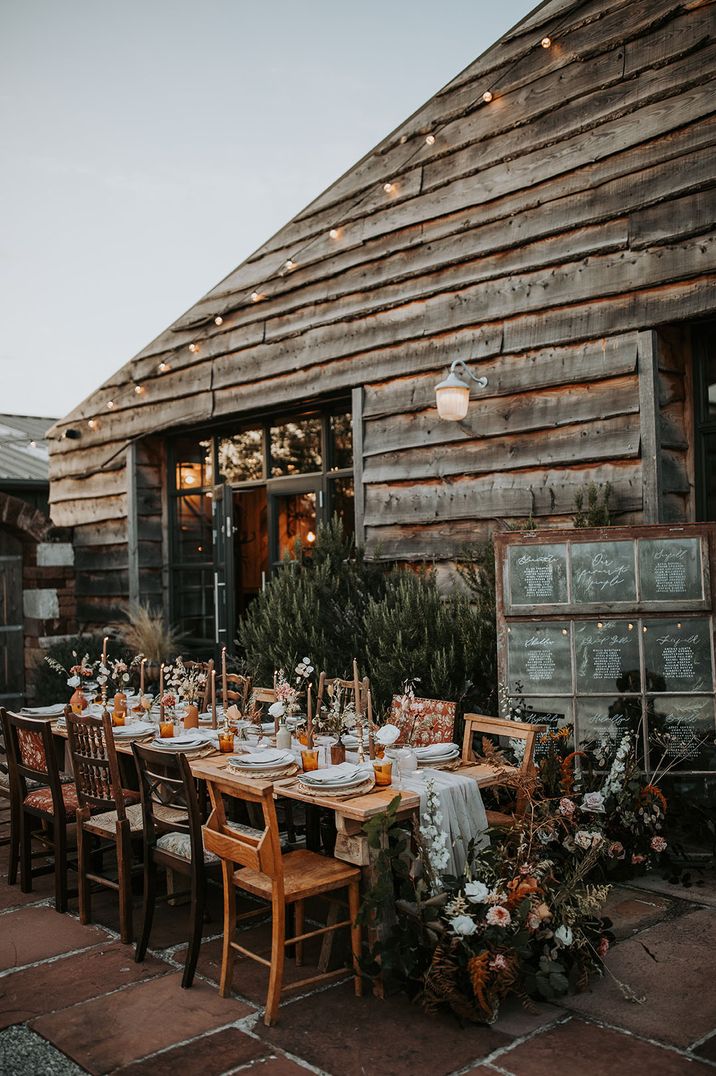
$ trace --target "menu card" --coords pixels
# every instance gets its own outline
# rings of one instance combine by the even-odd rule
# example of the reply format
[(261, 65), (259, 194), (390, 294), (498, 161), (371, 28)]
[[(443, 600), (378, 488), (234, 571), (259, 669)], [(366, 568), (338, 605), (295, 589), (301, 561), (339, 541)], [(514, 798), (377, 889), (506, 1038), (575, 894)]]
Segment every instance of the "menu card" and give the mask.
[(701, 555), (701, 545), (698, 538), (666, 538), (660, 539), (639, 540), (639, 565), (641, 601), (671, 601), (698, 600), (703, 598)]
[(569, 623), (552, 623), (548, 625), (529, 623), (512, 623), (508, 629), (508, 670), (510, 690), (530, 695), (570, 692), (572, 688)]
[(636, 692), (640, 691), (640, 669), (638, 635), (638, 626), (635, 621), (621, 620), (581, 621), (575, 623), (575, 644), (577, 683), (579, 693)]
[(550, 605), (567, 603), (567, 550), (564, 544), (545, 545), (515, 546), (509, 548), (509, 566), (510, 598), (512, 606)]

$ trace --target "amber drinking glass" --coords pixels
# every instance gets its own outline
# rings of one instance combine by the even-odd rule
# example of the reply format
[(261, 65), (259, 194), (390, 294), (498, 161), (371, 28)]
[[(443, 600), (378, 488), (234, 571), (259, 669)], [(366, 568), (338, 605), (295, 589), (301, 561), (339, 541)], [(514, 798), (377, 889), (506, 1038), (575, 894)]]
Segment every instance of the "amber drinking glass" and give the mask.
[(392, 760), (388, 759), (375, 759), (373, 762), (376, 786), (386, 787), (391, 785)]
[(304, 747), (301, 751), (302, 764), (304, 772), (313, 771), (318, 769), (319, 753), (319, 749)]
[(172, 738), (174, 735), (174, 724), (173, 719), (166, 718), (160, 719), (159, 728), (159, 732), (160, 738)]
[(218, 735), (219, 749), (221, 753), (231, 753), (234, 749), (234, 733), (232, 729), (220, 729)]

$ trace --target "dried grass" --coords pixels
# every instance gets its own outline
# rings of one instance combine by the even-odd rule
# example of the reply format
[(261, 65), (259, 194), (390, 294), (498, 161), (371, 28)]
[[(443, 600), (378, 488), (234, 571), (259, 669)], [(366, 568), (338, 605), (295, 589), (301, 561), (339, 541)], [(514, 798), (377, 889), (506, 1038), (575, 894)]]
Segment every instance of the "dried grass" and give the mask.
[(144, 604), (139, 604), (130, 608), (127, 614), (127, 623), (122, 623), (115, 626), (117, 632), (127, 647), (136, 653), (140, 653), (150, 661), (160, 662), (174, 657), (178, 649), (182, 635), (167, 623), (162, 612)]

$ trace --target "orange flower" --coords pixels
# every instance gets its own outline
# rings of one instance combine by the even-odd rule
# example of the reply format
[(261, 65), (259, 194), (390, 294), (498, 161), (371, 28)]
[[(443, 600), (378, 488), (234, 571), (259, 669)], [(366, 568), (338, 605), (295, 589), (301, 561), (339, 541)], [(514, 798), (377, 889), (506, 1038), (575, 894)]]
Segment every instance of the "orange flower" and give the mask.
[(520, 904), (522, 900), (539, 892), (540, 888), (538, 880), (530, 875), (522, 878), (516, 878), (508, 883), (509, 894), (506, 903), (508, 907), (514, 908)]
[(665, 815), (667, 808), (667, 800), (664, 794), (657, 786), (651, 784), (646, 786), (642, 789), (641, 796), (642, 799), (646, 799), (650, 796), (658, 801), (660, 804)]

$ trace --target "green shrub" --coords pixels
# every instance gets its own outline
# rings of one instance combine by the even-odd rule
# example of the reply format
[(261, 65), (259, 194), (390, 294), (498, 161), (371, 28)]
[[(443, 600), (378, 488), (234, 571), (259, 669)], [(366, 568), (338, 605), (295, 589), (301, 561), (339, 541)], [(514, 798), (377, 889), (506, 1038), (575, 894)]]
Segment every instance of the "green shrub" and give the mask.
[[(103, 641), (103, 635), (81, 635), (56, 643), (46, 650), (40, 651), (41, 657), (31, 674), (32, 700), (35, 705), (48, 705), (52, 703), (68, 701), (73, 690), (66, 685), (66, 677), (50, 667), (43, 657), (49, 656), (67, 669), (76, 662), (73, 651), (80, 657), (88, 652), (91, 662), (101, 657)], [(109, 638), (107, 652), (110, 659), (121, 658), (129, 662), (134, 655), (120, 642)]]

